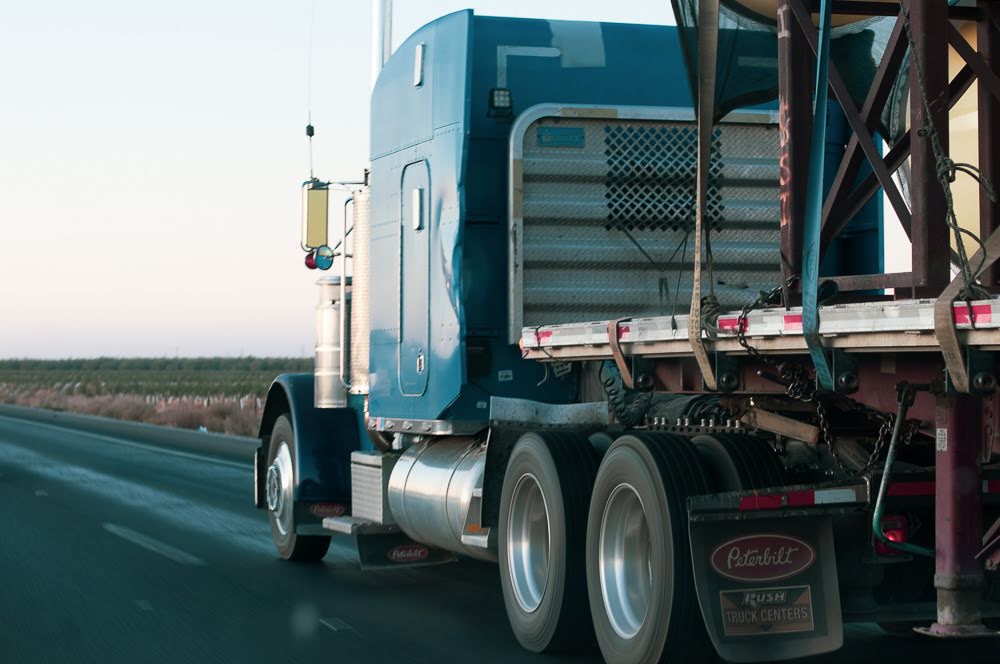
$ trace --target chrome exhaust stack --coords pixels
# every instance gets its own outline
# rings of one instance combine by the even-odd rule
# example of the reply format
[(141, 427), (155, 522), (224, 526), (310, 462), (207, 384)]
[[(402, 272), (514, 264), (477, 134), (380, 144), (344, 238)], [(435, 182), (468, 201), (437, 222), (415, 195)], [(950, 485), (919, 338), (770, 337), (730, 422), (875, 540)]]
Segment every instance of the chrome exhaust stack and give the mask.
[(319, 287), (319, 302), (316, 308), (316, 334), (314, 380), (314, 407), (319, 408), (341, 408), (347, 406), (347, 391), (342, 382), (341, 377), (344, 370), (341, 328), (350, 317), (350, 277), (330, 276), (323, 276), (317, 283)]

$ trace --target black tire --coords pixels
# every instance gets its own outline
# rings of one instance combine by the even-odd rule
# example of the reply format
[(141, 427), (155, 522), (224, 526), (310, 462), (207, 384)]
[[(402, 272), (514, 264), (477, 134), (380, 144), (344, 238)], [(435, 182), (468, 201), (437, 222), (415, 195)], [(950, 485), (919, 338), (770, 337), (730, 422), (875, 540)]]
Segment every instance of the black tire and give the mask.
[[(592, 630), (587, 606), (584, 551), (588, 508), (597, 466), (593, 450), (585, 437), (564, 433), (532, 433), (522, 436), (513, 448), (505, 474), (501, 498), (498, 538), (501, 585), (510, 625), (519, 643), (525, 648), (533, 652), (572, 650), (592, 644)], [(518, 589), (526, 584), (513, 580), (519, 552), (511, 550), (510, 537), (521, 529), (516, 520), (520, 511), (511, 512), (517, 490), (517, 506), (524, 505), (530, 492), (542, 497), (548, 529), (545, 581), (539, 595), (519, 599)]]
[[(300, 535), (295, 532), (294, 504), (291, 511), (290, 523), (283, 534), (274, 512), (269, 509), (268, 514), (272, 534), (278, 553), (283, 559), (295, 561), (317, 561), (323, 558), (329, 549), (331, 536)], [(287, 415), (282, 415), (276, 421), (272, 432), (268, 449), (267, 467), (271, 468), (283, 444), (288, 451), (293, 470), (295, 466), (296, 445), (291, 421)]]
[[(596, 637), (605, 661), (614, 664), (636, 664), (662, 661), (700, 663), (715, 659), (703, 622), (694, 587), (687, 522), (687, 497), (711, 492), (710, 480), (694, 447), (685, 439), (675, 435), (638, 433), (621, 436), (606, 454), (598, 472), (591, 503), (586, 548), (589, 599)], [(620, 612), (617, 630), (606, 604), (616, 596), (614, 588), (604, 586), (600, 565), (603, 530), (629, 519), (615, 520), (613, 511), (605, 525), (605, 511), (614, 509), (622, 495), (629, 496), (629, 490), (636, 495), (649, 543), (644, 547), (649, 560), (639, 568), (649, 570), (649, 587), (644, 591), (634, 586), (618, 597), (645, 597), (648, 603), (644, 611)], [(629, 619), (632, 615), (632, 630), (621, 628)]]
[(733, 434), (713, 434), (696, 436), (691, 439), (711, 476), (717, 491), (732, 491), (760, 489), (785, 485), (784, 468), (774, 450), (765, 441), (752, 436)]

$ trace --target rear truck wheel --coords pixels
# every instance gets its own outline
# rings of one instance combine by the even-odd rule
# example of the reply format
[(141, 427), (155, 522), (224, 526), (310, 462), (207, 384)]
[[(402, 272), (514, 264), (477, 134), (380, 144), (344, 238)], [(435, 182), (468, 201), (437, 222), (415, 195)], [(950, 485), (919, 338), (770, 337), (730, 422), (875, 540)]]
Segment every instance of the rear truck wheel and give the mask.
[(294, 433), (289, 416), (283, 415), (276, 420), (270, 439), (267, 462), (268, 468), (265, 481), (267, 508), (272, 535), (279, 554), (283, 559), (301, 561), (313, 561), (322, 559), (328, 550), (331, 538), (327, 536), (312, 536), (300, 535), (295, 532), (294, 506), (294, 490), (295, 446)]
[(712, 660), (712, 653), (694, 588), (687, 520), (687, 497), (710, 492), (710, 480), (692, 443), (675, 435), (634, 433), (622, 436), (610, 447), (599, 469), (592, 497), (588, 525), (586, 551), (589, 600), (597, 640), (605, 660), (613, 664), (664, 662), (702, 662)]
[(502, 488), (499, 525), (499, 564), (502, 590), (511, 628), (522, 647), (534, 652), (569, 650), (592, 644), (590, 618), (587, 608), (584, 550), (588, 508), (597, 466), (593, 450), (585, 437), (564, 433), (526, 433), (516, 443), (509, 459)]
[(704, 463), (717, 490), (726, 491), (752, 490), (785, 485), (784, 468), (777, 454), (765, 441), (751, 436), (732, 434), (695, 435), (691, 440)]

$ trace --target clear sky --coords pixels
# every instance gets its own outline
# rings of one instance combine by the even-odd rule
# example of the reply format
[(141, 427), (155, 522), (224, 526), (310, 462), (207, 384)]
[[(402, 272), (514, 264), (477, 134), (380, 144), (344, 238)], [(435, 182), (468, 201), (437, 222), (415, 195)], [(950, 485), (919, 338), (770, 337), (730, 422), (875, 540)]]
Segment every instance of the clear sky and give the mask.
[[(308, 39), (313, 0), (47, 0), (0, 2), (0, 357), (263, 355), (308, 355), (313, 345), (316, 273), (305, 270), (298, 245), (300, 185), (308, 174), (307, 148), (303, 132), (306, 118)], [(312, 101), (317, 177), (353, 180), (368, 163), (369, 0), (315, 0)], [(471, 6), (480, 14), (649, 23), (672, 23), (669, 0), (633, 0), (615, 3), (595, 0), (395, 0), (394, 43), (398, 44), (418, 26), (446, 13)]]

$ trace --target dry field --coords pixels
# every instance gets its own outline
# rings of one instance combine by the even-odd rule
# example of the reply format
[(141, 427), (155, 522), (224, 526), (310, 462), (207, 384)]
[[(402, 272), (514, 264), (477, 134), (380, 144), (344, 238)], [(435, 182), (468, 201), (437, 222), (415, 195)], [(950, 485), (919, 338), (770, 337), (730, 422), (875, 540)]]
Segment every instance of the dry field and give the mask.
[(275, 375), (287, 372), (307, 372), (312, 370), (312, 359), (292, 358), (128, 358), (100, 358), (84, 360), (0, 360), (0, 403), (74, 412), (212, 432), (251, 436), (255, 435), (260, 412), (268, 388)]

